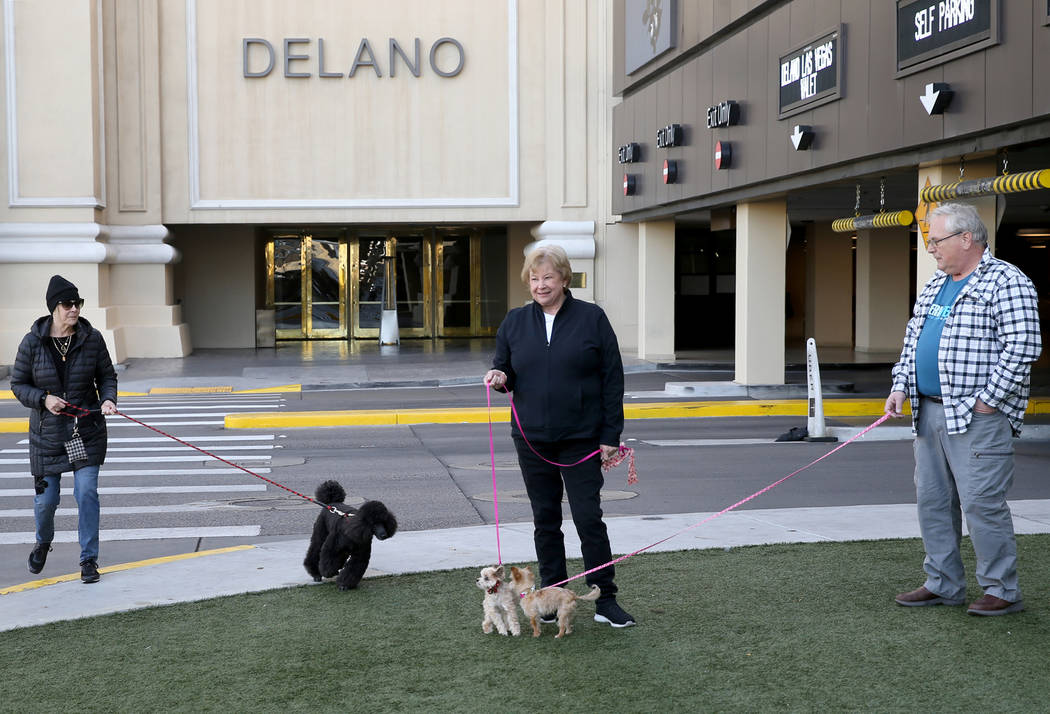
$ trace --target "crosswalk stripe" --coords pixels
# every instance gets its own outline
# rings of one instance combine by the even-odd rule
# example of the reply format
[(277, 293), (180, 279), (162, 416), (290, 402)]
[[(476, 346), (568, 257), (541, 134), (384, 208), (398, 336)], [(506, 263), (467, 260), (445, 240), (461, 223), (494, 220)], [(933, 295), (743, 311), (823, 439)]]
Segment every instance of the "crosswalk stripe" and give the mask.
[[(200, 461), (211, 458), (204, 454), (198, 455), (173, 456), (113, 457), (106, 456), (106, 463), (173, 462), (183, 462)], [(271, 460), (272, 456), (263, 454), (258, 455), (238, 454), (224, 457), (228, 460), (237, 461), (243, 460), (248, 461)], [(31, 459), (4, 458), (0, 460), (0, 464), (29, 464)]]
[[(227, 409), (232, 407), (240, 409), (279, 409), (282, 405), (274, 404), (262, 404), (243, 403), (232, 405), (228, 404), (214, 405), (189, 405), (196, 409)], [(130, 413), (138, 414), (144, 412), (149, 412), (161, 410), (168, 411), (172, 410), (170, 406), (128, 406), (124, 405), (120, 407), (120, 411)]]
[[(266, 490), (266, 484), (230, 484), (228, 485), (199, 485), (177, 486), (107, 486), (98, 488), (99, 495), (158, 494), (167, 493), (204, 493), (227, 492), (257, 492)], [(31, 488), (24, 489), (0, 489), (0, 498), (34, 496), (36, 492)], [(73, 496), (73, 488), (60, 488), (60, 496)]]
[[(247, 526), (202, 527), (151, 528), (131, 529), (113, 529), (100, 531), (100, 540), (104, 542), (135, 540), (218, 537), (251, 537), (260, 536), (262, 526), (256, 525)], [(35, 532), (0, 533), (0, 545), (12, 545), (31, 544), (36, 542)], [(76, 543), (79, 539), (77, 531), (56, 531), (52, 542), (67, 543)]]
[[(118, 447), (107, 447), (107, 454), (114, 452), (150, 452), (180, 450), (196, 450), (192, 447), (175, 443), (169, 446), (160, 446)], [(273, 450), (281, 447), (277, 445), (241, 445), (217, 446), (209, 445), (206, 450), (211, 451), (252, 450)], [(18, 449), (0, 449), (0, 453), (27, 453), (30, 451), (26, 448)]]
[[(272, 434), (264, 435), (238, 435), (234, 436), (222, 435), (212, 436), (208, 435), (180, 436), (183, 441), (196, 444), (213, 441), (258, 441), (273, 440), (277, 436)], [(148, 436), (144, 437), (108, 437), (108, 443), (148, 443), (167, 442), (171, 441), (170, 437), (158, 436)], [(19, 440), (16, 445), (24, 445), (29, 443), (28, 439)]]
[[(107, 477), (134, 476), (178, 476), (183, 475), (192, 476), (196, 475), (245, 474), (243, 470), (230, 467), (175, 469), (114, 469), (103, 467), (100, 476)], [(33, 477), (27, 472), (0, 472), (0, 479), (29, 479)], [(253, 467), (252, 472), (258, 474), (266, 474), (271, 473), (270, 467)]]
[[(195, 418), (224, 417), (230, 414), (237, 414), (240, 410), (227, 409), (226, 411), (216, 412), (189, 413), (179, 412), (144, 415), (137, 415), (136, 418), (143, 417), (140, 421), (145, 421), (156, 418)], [(131, 421), (119, 415), (106, 416), (107, 424), (117, 422), (117, 423)], [(249, 407), (242, 411), (253, 411)], [(129, 416), (133, 415), (129, 411)]]
[[(165, 421), (161, 422), (155, 421), (150, 421), (148, 425), (154, 427), (167, 426), (202, 426), (207, 425), (212, 426), (225, 424), (225, 420), (217, 420), (215, 421)], [(141, 424), (127, 420), (114, 421), (107, 422), (107, 428), (120, 427), (134, 427), (143, 428)]]
[[(100, 511), (103, 516), (159, 514), (176, 513), (203, 512), (219, 510), (238, 510), (234, 506), (218, 502), (210, 503), (189, 503), (166, 505), (138, 506), (101, 506)], [(0, 510), (0, 518), (32, 518), (36, 515), (31, 507), (27, 509), (12, 509)], [(55, 516), (78, 516), (78, 509), (74, 507), (64, 508), (60, 507), (56, 511)]]

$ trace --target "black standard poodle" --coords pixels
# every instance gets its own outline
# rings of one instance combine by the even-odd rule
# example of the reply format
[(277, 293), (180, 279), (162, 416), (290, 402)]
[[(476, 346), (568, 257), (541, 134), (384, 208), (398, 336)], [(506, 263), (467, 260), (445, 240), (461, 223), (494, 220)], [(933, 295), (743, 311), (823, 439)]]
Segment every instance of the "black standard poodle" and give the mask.
[(319, 485), (315, 495), (317, 502), (331, 506), (348, 515), (342, 517), (326, 509), (319, 514), (315, 522), (309, 546), (304, 561), (305, 568), (315, 581), (338, 575), (337, 583), (340, 590), (352, 589), (357, 587), (369, 564), (373, 537), (384, 540), (393, 536), (397, 529), (397, 521), (381, 501), (366, 501), (358, 509), (344, 504), (346, 493), (342, 486), (333, 479)]

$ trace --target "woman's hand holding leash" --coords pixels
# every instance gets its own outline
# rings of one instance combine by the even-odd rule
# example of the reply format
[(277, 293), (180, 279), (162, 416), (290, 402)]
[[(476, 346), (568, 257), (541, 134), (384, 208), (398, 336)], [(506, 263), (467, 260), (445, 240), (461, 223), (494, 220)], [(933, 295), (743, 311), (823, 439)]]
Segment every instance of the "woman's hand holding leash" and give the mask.
[(105, 400), (101, 405), (101, 413), (104, 415), (113, 415), (117, 414), (117, 410), (115, 404), (110, 400)]
[(504, 391), (507, 380), (507, 376), (503, 371), (492, 369), (485, 374), (484, 383), (491, 388), (498, 391)]
[(50, 394), (45, 397), (45, 401), (44, 403), (45, 409), (53, 414), (57, 415), (63, 411), (68, 403), (64, 399)]

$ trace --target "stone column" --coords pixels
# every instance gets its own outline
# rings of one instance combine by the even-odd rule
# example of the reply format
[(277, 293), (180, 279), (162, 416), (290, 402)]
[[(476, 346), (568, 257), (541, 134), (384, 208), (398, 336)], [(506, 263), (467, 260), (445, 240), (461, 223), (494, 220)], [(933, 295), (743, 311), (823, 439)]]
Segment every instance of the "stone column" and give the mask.
[[(638, 229), (638, 322), (639, 326), (638, 357), (644, 360), (670, 360), (674, 358), (674, 285), (675, 229), (673, 221), (653, 221), (640, 223)], [(703, 329), (702, 320), (697, 320), (697, 329)]]
[(909, 262), (910, 238), (907, 227), (857, 231), (856, 270), (856, 336), (855, 349), (859, 352), (892, 352), (899, 353), (906, 323), (909, 317)]
[(735, 382), (747, 385), (784, 384), (785, 352), (785, 284), (787, 225), (786, 201), (778, 200), (738, 204), (736, 214), (736, 287)]

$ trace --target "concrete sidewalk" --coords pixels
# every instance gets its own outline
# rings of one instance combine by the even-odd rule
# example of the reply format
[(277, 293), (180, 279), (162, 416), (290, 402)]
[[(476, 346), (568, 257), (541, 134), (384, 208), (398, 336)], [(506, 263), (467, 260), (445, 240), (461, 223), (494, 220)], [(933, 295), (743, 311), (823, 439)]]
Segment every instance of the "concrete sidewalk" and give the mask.
[[(0, 631), (61, 621), (250, 592), (314, 584), (301, 565), (308, 544), (305, 538), (238, 547), (104, 568), (98, 584), (84, 585), (77, 574), (57, 577), (60, 582), (37, 581), (0, 590)], [(646, 550), (653, 552), (781, 543), (802, 543), (919, 537), (914, 504), (896, 504), (843, 507), (739, 510), (718, 517), (705, 513), (606, 518), (615, 554), (631, 553), (664, 539), (669, 539)], [(492, 525), (438, 530), (399, 532), (392, 540), (375, 543), (369, 577), (492, 565), (496, 560), (496, 531)], [(535, 561), (531, 523), (503, 523), (499, 529), (502, 561), (511, 565)], [(1011, 501), (1015, 529), (1018, 534), (1050, 533), (1050, 500)], [(571, 528), (566, 529), (566, 546), (569, 557), (580, 557), (580, 545)], [(577, 581), (568, 586), (581, 591), (584, 585)], [(630, 593), (623, 598), (629, 608)], [(465, 590), (474, 586), (465, 580)]]

